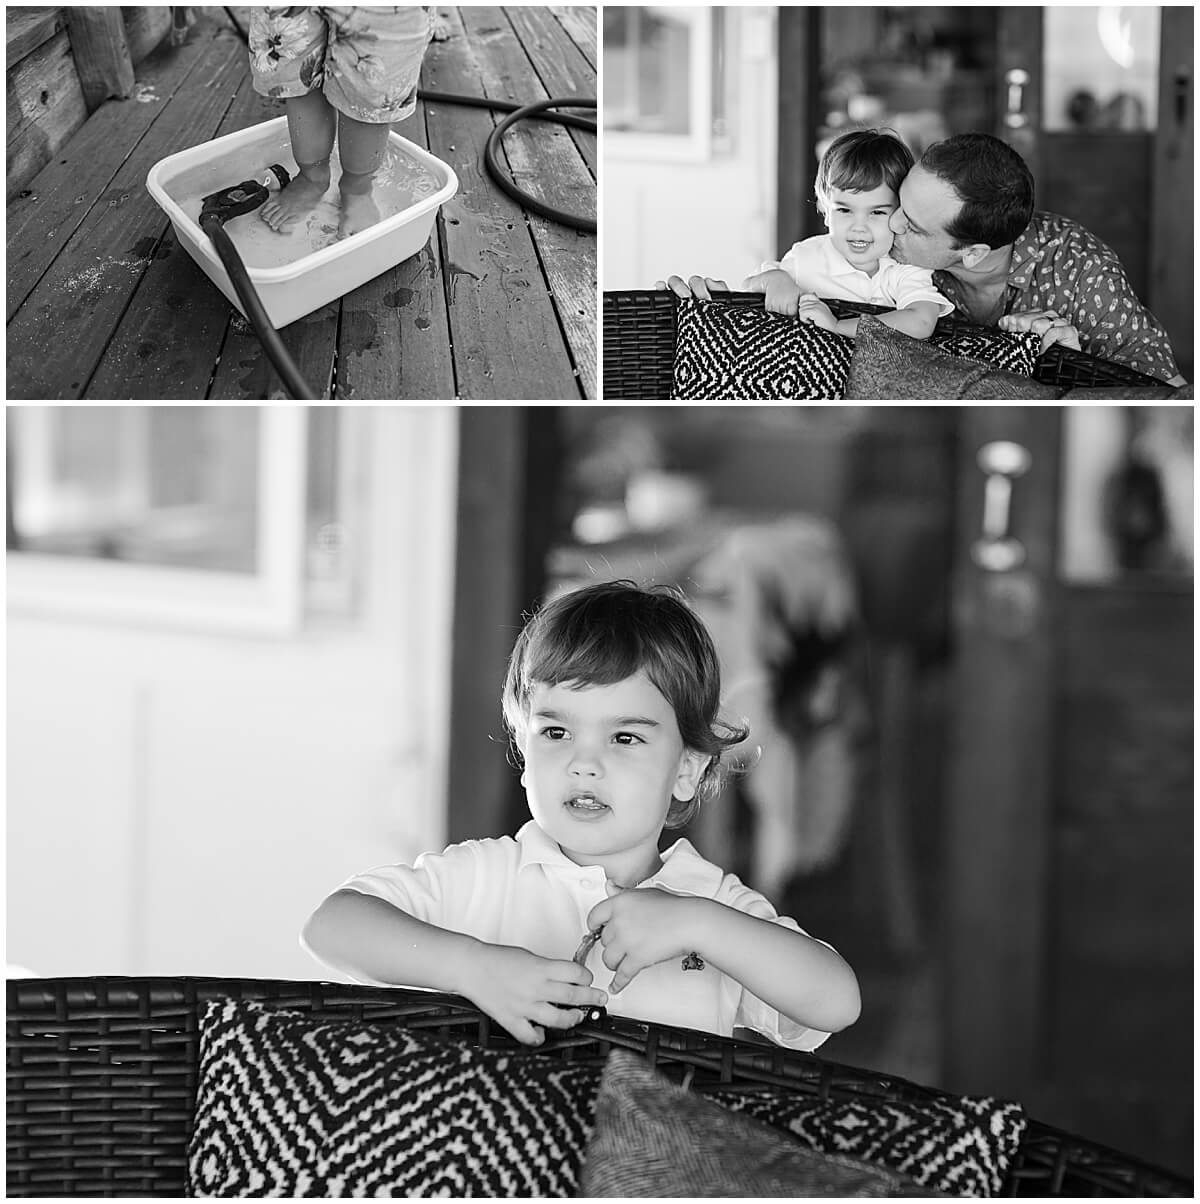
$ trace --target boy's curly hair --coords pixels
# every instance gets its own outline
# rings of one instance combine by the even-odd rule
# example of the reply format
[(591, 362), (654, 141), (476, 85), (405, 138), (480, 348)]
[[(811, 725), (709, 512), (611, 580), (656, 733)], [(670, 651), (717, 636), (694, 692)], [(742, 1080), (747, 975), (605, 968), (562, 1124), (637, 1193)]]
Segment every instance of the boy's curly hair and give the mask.
[(668, 586), (641, 586), (628, 579), (586, 586), (548, 601), (530, 618), (513, 647), (502, 695), (503, 713), (518, 764), (523, 760), (520, 746), (527, 729), (531, 691), (535, 685), (612, 685), (642, 670), (672, 706), (685, 747), (711, 757), (692, 800), (673, 799), (664, 824), (672, 829), (684, 826), (698, 813), (701, 798), (716, 791), (723, 771), (722, 753), (747, 739), (749, 726), (728, 724), (719, 718), (720, 690), (719, 659), (709, 633), (678, 590)]
[(823, 215), (827, 214), (830, 193), (834, 188), (856, 192), (867, 191), (885, 184), (898, 197), (900, 185), (914, 164), (914, 156), (905, 143), (893, 132), (880, 129), (862, 129), (848, 132), (835, 139), (822, 155), (814, 186), (818, 209)]

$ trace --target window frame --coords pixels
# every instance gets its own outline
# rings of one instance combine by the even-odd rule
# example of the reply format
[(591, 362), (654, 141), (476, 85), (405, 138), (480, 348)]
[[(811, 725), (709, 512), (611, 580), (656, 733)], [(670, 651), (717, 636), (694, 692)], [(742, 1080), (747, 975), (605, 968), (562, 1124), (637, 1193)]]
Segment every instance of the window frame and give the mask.
[(714, 66), (713, 53), (714, 15), (710, 6), (679, 6), (670, 8), (671, 17), (685, 21), (689, 29), (689, 132), (685, 134), (652, 134), (634, 131), (604, 130), (605, 154), (617, 159), (640, 161), (699, 162), (712, 159), (714, 147)]
[(253, 574), (111, 561), (11, 549), (6, 554), (7, 602), (11, 614), (85, 621), (106, 620), (122, 623), (283, 636), (297, 633), (303, 621), (306, 541), (307, 415), (303, 406), (259, 406), (257, 568)]

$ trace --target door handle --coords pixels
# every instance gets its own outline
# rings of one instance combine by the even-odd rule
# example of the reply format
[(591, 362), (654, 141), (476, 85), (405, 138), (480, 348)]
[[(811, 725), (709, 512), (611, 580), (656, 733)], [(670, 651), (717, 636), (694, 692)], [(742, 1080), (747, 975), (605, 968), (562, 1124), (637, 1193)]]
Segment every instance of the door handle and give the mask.
[(1024, 111), (1024, 99), (1025, 89), (1030, 81), (1030, 74), (1022, 68), (1012, 68), (1005, 73), (1005, 82), (1007, 91), (1006, 108), (1004, 119), (1005, 125), (1010, 129), (1018, 129), (1027, 126), (1029, 120)]
[(1004, 572), (1012, 570), (1024, 562), (1026, 553), (1023, 544), (1011, 534), (1011, 510), (1014, 482), (1028, 471), (1032, 463), (1032, 455), (1023, 445), (1009, 441), (992, 441), (981, 447), (977, 455), (977, 464), (986, 476), (981, 535), (972, 545), (972, 558), (978, 566), (990, 572)]
[(1174, 95), (1175, 117), (1177, 126), (1183, 126), (1187, 120), (1191, 87), (1191, 71), (1185, 67), (1181, 67), (1176, 70), (1174, 81)]

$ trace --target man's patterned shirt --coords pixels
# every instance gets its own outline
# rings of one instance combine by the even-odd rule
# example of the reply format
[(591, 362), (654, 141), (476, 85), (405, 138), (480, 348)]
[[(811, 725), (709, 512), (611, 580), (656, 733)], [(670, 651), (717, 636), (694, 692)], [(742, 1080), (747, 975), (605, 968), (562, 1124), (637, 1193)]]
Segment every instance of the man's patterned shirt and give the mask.
[[(1075, 221), (1049, 212), (1037, 212), (1014, 245), (1003, 310), (1004, 314), (1052, 309), (1078, 329), (1082, 350), (1105, 359), (1121, 363), (1148, 375), (1167, 381), (1179, 373), (1164, 326), (1139, 302), (1114, 251)], [(934, 285), (964, 313), (968, 314), (955, 278), (946, 271), (934, 272)]]

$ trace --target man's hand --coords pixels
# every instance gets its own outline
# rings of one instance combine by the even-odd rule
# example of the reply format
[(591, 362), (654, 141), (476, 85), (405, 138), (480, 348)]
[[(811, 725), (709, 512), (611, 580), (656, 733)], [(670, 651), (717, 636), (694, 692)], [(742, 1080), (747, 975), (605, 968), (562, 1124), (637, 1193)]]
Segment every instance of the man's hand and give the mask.
[(831, 331), (837, 331), (837, 320), (828, 306), (813, 293), (804, 293), (799, 296), (796, 314), (800, 321), (807, 322)]
[[(541, 1045), (544, 1041), (543, 1028), (571, 1028), (585, 1019), (581, 1008), (606, 1005), (608, 997), (604, 991), (591, 987), (592, 975), (590, 970), (573, 962), (547, 959), (519, 947), (484, 944), (473, 959), (469, 981), (464, 984), (462, 993), (525, 1045)], [(566, 1009), (555, 1004), (567, 1004)]]
[(607, 968), (616, 971), (608, 990), (619, 993), (642, 970), (660, 962), (683, 957), (693, 949), (694, 941), (690, 934), (698, 903), (705, 902), (691, 897), (681, 896), (653, 887), (623, 889), (608, 883), (609, 897), (594, 907), (587, 918), (588, 929), (601, 928), (602, 959)]
[(1078, 331), (1067, 319), (1060, 317), (1055, 310), (1015, 312), (1002, 316), (998, 323), (1000, 329), (1011, 332), (1024, 332), (1031, 331), (1041, 337), (1040, 353), (1044, 353), (1052, 344), (1059, 343), (1076, 350), (1081, 350)]
[(660, 280), (655, 283), (655, 288), (661, 290), (669, 289), (682, 298), (692, 297), (703, 300), (712, 300), (711, 291), (730, 291), (727, 283), (721, 280), (693, 275), (685, 281), (681, 276), (671, 275), (666, 282)]

